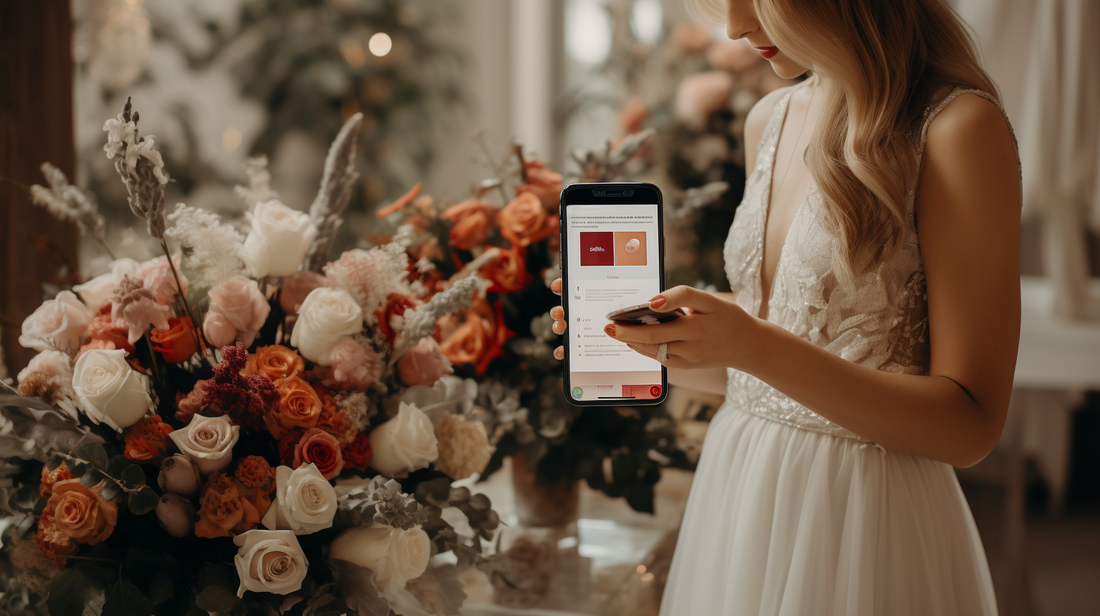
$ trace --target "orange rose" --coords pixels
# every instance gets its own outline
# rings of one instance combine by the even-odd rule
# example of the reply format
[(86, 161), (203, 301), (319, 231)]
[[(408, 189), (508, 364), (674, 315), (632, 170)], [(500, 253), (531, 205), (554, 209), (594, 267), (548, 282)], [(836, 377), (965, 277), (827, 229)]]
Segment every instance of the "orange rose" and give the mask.
[(219, 472), (212, 475), (203, 488), (200, 500), (199, 520), (196, 522), (194, 532), (197, 537), (210, 538), (230, 536), (230, 531), (241, 532), (254, 528), (261, 518), (254, 504), (249, 500), (242, 498), (239, 486), (234, 480)]
[(455, 223), (449, 234), (449, 242), (453, 247), (463, 250), (468, 250), (480, 245), (485, 244), (492, 226), (496, 208), (476, 198), (472, 198), (448, 208), (442, 213), (442, 217)]
[(564, 176), (549, 169), (543, 161), (534, 160), (524, 162), (525, 183), (516, 190), (521, 193), (528, 192), (533, 193), (547, 210), (552, 212), (558, 210), (560, 193), (563, 187)]
[(198, 350), (197, 337), (190, 316), (172, 317), (168, 318), (169, 328), (161, 329), (154, 328), (150, 333), (150, 338), (154, 344), (154, 348), (168, 363), (181, 363), (190, 359)]
[(502, 302), (498, 299), (491, 310), (485, 302), (467, 311), (466, 320), (446, 338), (441, 345), (444, 354), (454, 365), (469, 364), (476, 364), (477, 375), (483, 376), (492, 360), (503, 355), (503, 344), (515, 334), (505, 326), (503, 319)]
[(294, 350), (281, 345), (270, 345), (257, 348), (256, 353), (250, 357), (245, 373), (258, 373), (273, 381), (285, 378), (295, 377), (305, 370), (304, 359)]
[(531, 192), (522, 192), (511, 202), (497, 214), (497, 219), (501, 229), (502, 236), (513, 244), (520, 246), (527, 246), (545, 238), (557, 230), (558, 226), (558, 215), (548, 215), (538, 197)]
[(91, 489), (84, 487), (77, 478), (55, 482), (51, 495), (41, 517), (52, 518), (57, 530), (75, 541), (92, 545), (99, 543), (109, 537), (113, 531), (118, 517), (117, 499), (106, 500), (100, 495), (104, 482)]
[(514, 247), (510, 250), (501, 249), (500, 255), (493, 261), (485, 266), (480, 270), (479, 275), (493, 282), (493, 286), (488, 289), (488, 292), (509, 293), (521, 290), (526, 287), (530, 280), (530, 275), (526, 268), (525, 250), (521, 247)]
[(297, 428), (308, 429), (316, 425), (322, 410), (322, 404), (314, 389), (305, 381), (298, 377), (288, 377), (275, 382), (281, 397), (278, 407), (264, 417), (268, 429), (274, 438), (281, 439), (289, 430)]
[(71, 479), (71, 473), (65, 462), (61, 462), (58, 467), (51, 471), (44, 465), (41, 472), (40, 489), (40, 498), (48, 498), (51, 496), (53, 487), (57, 482)]
[(125, 444), (125, 456), (131, 460), (142, 461), (150, 460), (164, 454), (168, 447), (168, 435), (174, 431), (171, 426), (163, 422), (160, 416), (153, 415), (144, 418), (128, 430), (124, 438)]

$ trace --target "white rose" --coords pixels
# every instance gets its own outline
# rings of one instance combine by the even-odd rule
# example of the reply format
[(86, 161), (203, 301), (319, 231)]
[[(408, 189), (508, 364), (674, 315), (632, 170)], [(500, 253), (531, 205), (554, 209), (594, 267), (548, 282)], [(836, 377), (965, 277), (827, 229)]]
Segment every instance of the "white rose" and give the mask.
[(83, 353), (74, 365), (73, 387), (87, 417), (97, 424), (102, 422), (119, 431), (136, 423), (152, 408), (153, 403), (148, 391), (148, 377), (134, 370), (125, 360), (126, 352), (122, 350), (90, 350)]
[(337, 496), (333, 487), (312, 462), (294, 469), (284, 466), (277, 466), (276, 471), (277, 496), (268, 509), (262, 521), (263, 526), (273, 530), (289, 530), (297, 534), (308, 534), (331, 528), (337, 507)]
[(234, 543), (240, 548), (233, 560), (240, 579), (240, 585), (237, 595), (243, 598), (245, 591), (266, 592), (282, 595), (286, 595), (300, 590), (308, 570), (308, 561), (295, 535), (289, 531), (251, 530), (235, 536)]
[(333, 542), (329, 551), (329, 559), (347, 561), (369, 569), (373, 572), (375, 585), (382, 593), (393, 594), (403, 590), (407, 581), (418, 577), (424, 573), (430, 558), (431, 544), (427, 533), (418, 525), (408, 530), (397, 529), (386, 525), (375, 524), (370, 526), (352, 527), (342, 532)]
[(73, 342), (78, 343), (94, 315), (72, 291), (62, 291), (54, 299), (46, 301), (23, 321), (19, 343), (24, 347), (43, 351), (56, 348), (66, 351)]
[(307, 214), (290, 208), (277, 200), (270, 200), (265, 202), (258, 203), (249, 215), (252, 227), (243, 247), (243, 257), (253, 276), (257, 278), (263, 278), (267, 276), (289, 276), (298, 270), (306, 253), (317, 233)]
[(433, 424), (426, 414), (415, 406), (402, 402), (397, 415), (373, 430), (369, 435), (372, 451), (370, 466), (387, 477), (405, 477), (411, 471), (425, 468), (438, 457), (438, 445)]
[(173, 431), (169, 436), (180, 451), (196, 465), (203, 476), (225, 469), (232, 460), (232, 451), (239, 437), (240, 427), (232, 425), (229, 416), (209, 417), (196, 414), (185, 428)]
[(299, 315), (294, 327), (291, 338), (291, 345), (297, 348), (302, 356), (317, 364), (327, 366), (330, 362), (330, 352), (341, 337), (356, 334), (362, 330), (362, 310), (351, 295), (345, 290), (325, 287), (321, 287), (309, 292), (299, 309)]
[(95, 313), (111, 302), (119, 283), (125, 275), (135, 276), (141, 266), (136, 260), (128, 258), (121, 258), (111, 262), (111, 272), (100, 275), (85, 283), (73, 286), (73, 289), (90, 309)]

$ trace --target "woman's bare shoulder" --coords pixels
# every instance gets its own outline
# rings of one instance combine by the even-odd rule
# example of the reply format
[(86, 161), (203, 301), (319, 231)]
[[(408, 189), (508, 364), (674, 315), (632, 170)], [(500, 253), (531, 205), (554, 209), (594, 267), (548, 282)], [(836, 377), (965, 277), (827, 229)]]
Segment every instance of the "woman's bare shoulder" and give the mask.
[(746, 169), (751, 170), (755, 165), (757, 148), (764, 131), (774, 111), (776, 106), (786, 93), (796, 86), (792, 85), (777, 89), (761, 98), (750, 110), (745, 121), (745, 130), (744, 141), (746, 156)]

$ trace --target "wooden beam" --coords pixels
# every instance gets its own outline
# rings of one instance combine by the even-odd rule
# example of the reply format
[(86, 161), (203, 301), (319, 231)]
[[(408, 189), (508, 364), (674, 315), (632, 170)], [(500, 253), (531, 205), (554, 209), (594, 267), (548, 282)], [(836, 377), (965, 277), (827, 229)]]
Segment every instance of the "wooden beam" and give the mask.
[(75, 150), (73, 132), (73, 94), (72, 25), (69, 0), (0, 0), (0, 243), (0, 322), (4, 355), (9, 371), (14, 375), (37, 352), (18, 346), (22, 321), (41, 304), (43, 282), (61, 283), (76, 269), (78, 235), (74, 226), (57, 222), (43, 210), (31, 204), (26, 187), (44, 181), (39, 168), (42, 162), (51, 162), (72, 178), (75, 170)]

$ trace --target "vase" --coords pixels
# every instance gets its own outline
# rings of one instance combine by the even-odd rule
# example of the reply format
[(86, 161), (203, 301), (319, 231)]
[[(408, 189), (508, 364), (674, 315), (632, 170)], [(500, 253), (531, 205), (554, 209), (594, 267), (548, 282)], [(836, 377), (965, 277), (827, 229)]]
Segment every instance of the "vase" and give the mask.
[(529, 528), (568, 529), (575, 529), (579, 513), (579, 481), (557, 483), (545, 485), (538, 481), (535, 467), (529, 464), (522, 452), (512, 458), (512, 479), (516, 514), (518, 525)]

